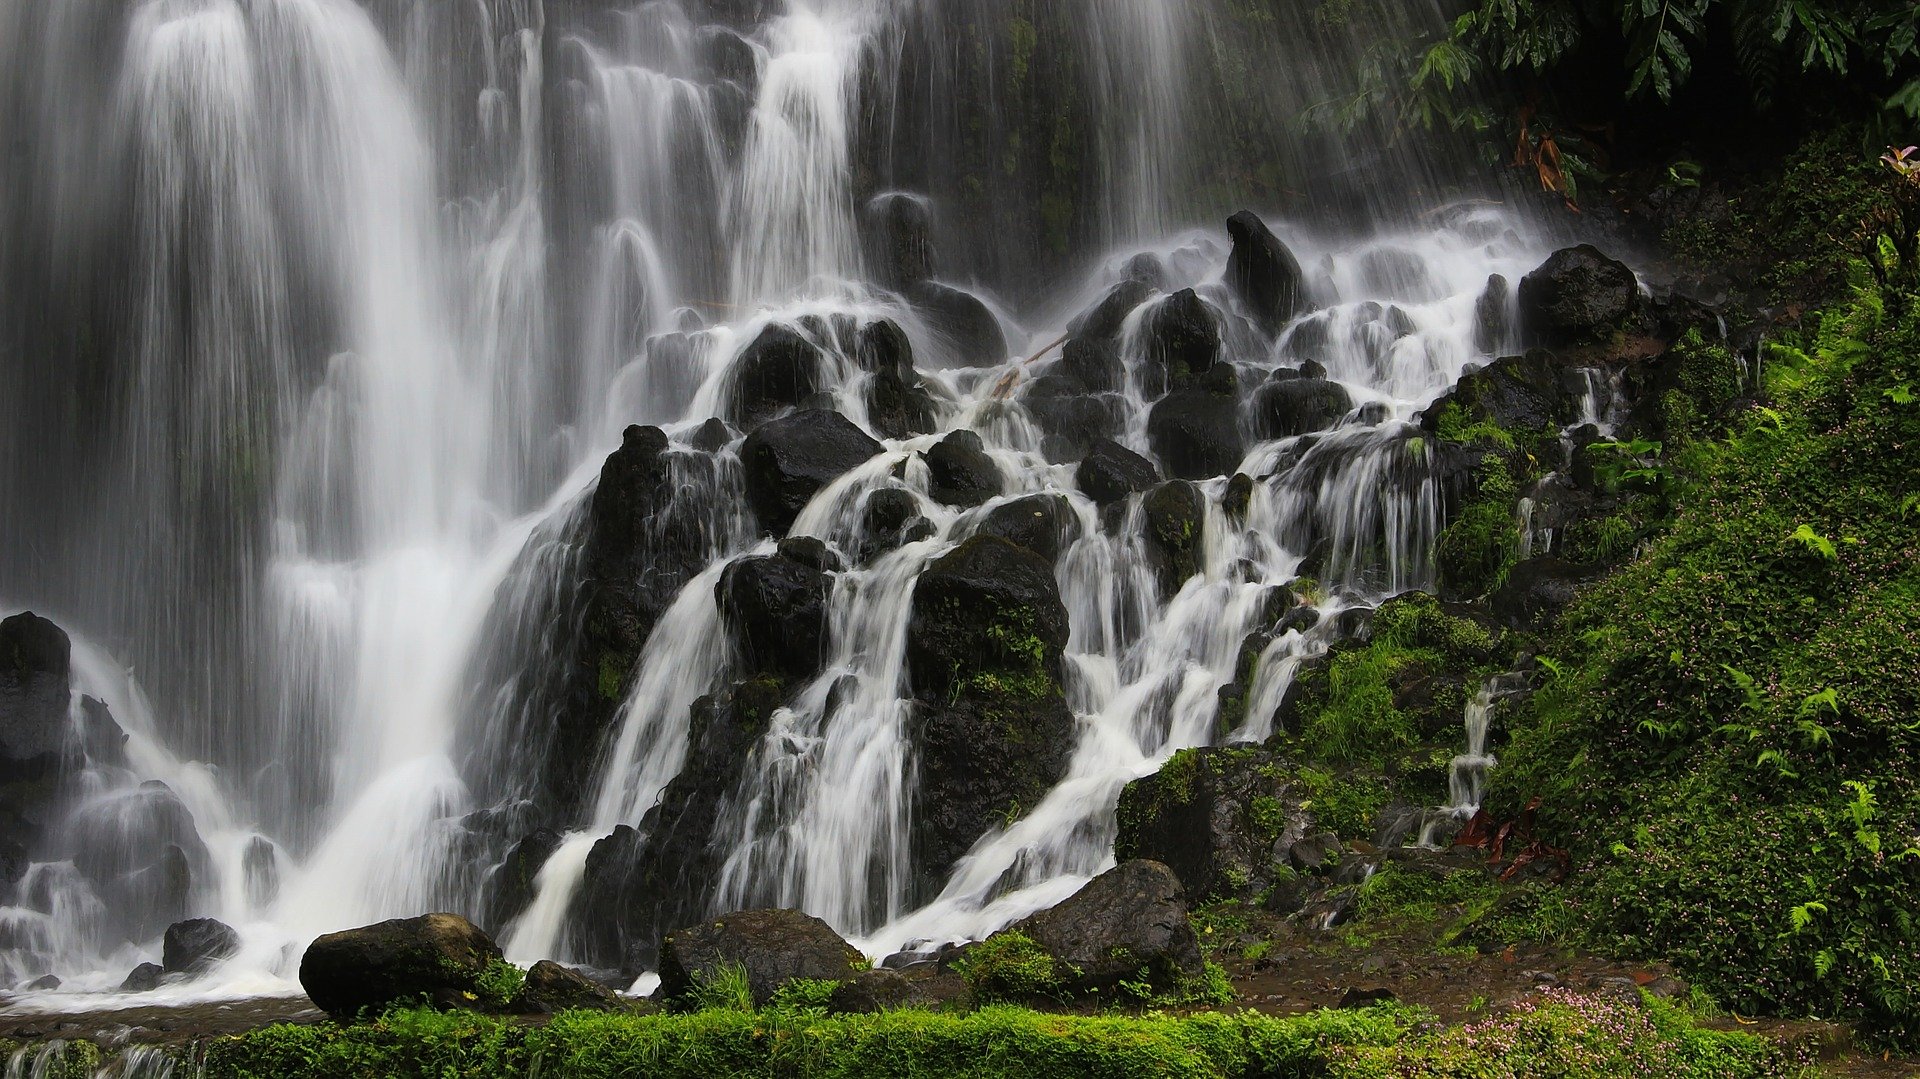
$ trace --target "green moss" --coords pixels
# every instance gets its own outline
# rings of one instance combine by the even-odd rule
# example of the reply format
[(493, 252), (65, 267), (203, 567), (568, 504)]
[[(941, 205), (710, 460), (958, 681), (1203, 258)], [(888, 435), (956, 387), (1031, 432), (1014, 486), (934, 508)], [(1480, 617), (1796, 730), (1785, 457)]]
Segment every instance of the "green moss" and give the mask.
[(624, 657), (610, 651), (601, 653), (598, 664), (597, 686), (600, 697), (607, 701), (619, 701), (623, 697), (622, 690), (629, 664)]
[(1302, 768), (1297, 775), (1308, 793), (1308, 804), (1317, 826), (1346, 839), (1360, 838), (1371, 839), (1378, 814), (1392, 800), (1393, 794), (1381, 777), (1358, 775), (1338, 776), (1320, 769)]
[(1023, 1001), (1056, 995), (1060, 990), (1062, 979), (1054, 958), (1023, 932), (1006, 929), (971, 947), (958, 965), (961, 974), (976, 999), (982, 1001)]
[(1448, 592), (1472, 596), (1484, 595), (1498, 589), (1519, 559), (1521, 536), (1515, 509), (1520, 490), (1506, 457), (1489, 453), (1477, 469), (1478, 491), (1437, 540), (1435, 555), (1441, 583)]

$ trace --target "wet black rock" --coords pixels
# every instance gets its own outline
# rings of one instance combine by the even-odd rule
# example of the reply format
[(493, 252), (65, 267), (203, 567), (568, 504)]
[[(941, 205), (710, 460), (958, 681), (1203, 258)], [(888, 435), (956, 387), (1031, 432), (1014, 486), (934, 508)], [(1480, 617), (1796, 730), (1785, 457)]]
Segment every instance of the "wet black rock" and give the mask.
[(158, 988), (165, 972), (160, 965), (148, 962), (140, 964), (131, 970), (118, 988), (123, 992), (148, 992)]
[(1155, 992), (1165, 992), (1204, 976), (1204, 962), (1191, 923), (1181, 882), (1168, 866), (1152, 860), (1124, 860), (1058, 905), (1009, 927), (1025, 934), (1054, 959), (1054, 970), (1062, 991), (1076, 996), (1115, 990), (1122, 981), (1145, 981)]
[(734, 440), (735, 432), (725, 421), (717, 417), (712, 417), (703, 423), (689, 438), (689, 445), (696, 449), (709, 453), (718, 453)]
[(1116, 393), (1090, 393), (1081, 382), (1059, 369), (1027, 383), (1020, 402), (1042, 432), (1042, 453), (1054, 464), (1081, 461), (1097, 441), (1113, 438), (1121, 432), (1125, 413), (1124, 400)]
[(874, 969), (860, 972), (837, 986), (828, 1001), (827, 1009), (830, 1014), (869, 1014), (932, 1004), (932, 998), (916, 980), (891, 969)]
[(611, 1011), (627, 1007), (615, 993), (578, 971), (550, 960), (541, 960), (527, 970), (521, 992), (514, 1003), (517, 1010), (546, 1013), (577, 1009)]
[(924, 380), (915, 368), (911, 344), (904, 331), (891, 320), (880, 320), (862, 327), (857, 334), (854, 353), (857, 360), (872, 376), (867, 392), (868, 419), (874, 430), (886, 438), (901, 439), (933, 431), (936, 406)]
[(490, 964), (501, 960), (503, 955), (493, 940), (464, 918), (454, 914), (437, 913), (389, 921), (321, 936), (309, 946), (300, 964), (300, 984), (316, 1005), (337, 1019), (350, 1019), (364, 1012), (378, 1012), (395, 1003), (423, 1000), (436, 1008), (470, 1008), (480, 1001), (481, 977)]
[(26, 611), (0, 621), (0, 834), (30, 846), (49, 824), (69, 728), (71, 644), (65, 632), (51, 621)]
[(1255, 392), (1251, 408), (1254, 426), (1261, 439), (1272, 439), (1298, 436), (1328, 429), (1339, 423), (1354, 407), (1352, 396), (1343, 386), (1320, 377), (1303, 377), (1268, 381)]
[(980, 299), (958, 288), (932, 281), (921, 281), (906, 289), (904, 293), (919, 311), (929, 327), (945, 341), (957, 365), (971, 367), (994, 367), (1008, 360), (1008, 344), (998, 319)]
[(869, 201), (862, 216), (869, 263), (882, 286), (898, 291), (932, 278), (935, 272), (935, 255), (932, 240), (932, 210), (928, 200), (914, 195), (894, 192), (880, 195)]
[(936, 897), (952, 867), (983, 835), (1031, 810), (1065, 776), (1074, 743), (1074, 718), (1056, 682), (1037, 683), (1030, 673), (973, 668), (967, 681), (951, 699), (916, 701), (912, 735), (919, 767), (912, 811), (913, 862), (922, 902)]
[(948, 506), (963, 507), (979, 506), (1003, 492), (1005, 480), (997, 464), (987, 452), (979, 435), (972, 430), (960, 430), (948, 435), (924, 453), (930, 476), (929, 493), (936, 500)]
[(1109, 339), (1073, 339), (1064, 345), (1058, 367), (1061, 372), (1069, 376), (1089, 392), (1111, 392), (1123, 389), (1126, 378), (1125, 368), (1116, 343)]
[(1187, 580), (1201, 572), (1205, 540), (1206, 498), (1196, 485), (1184, 480), (1174, 480), (1156, 487), (1144, 500), (1147, 552), (1164, 597), (1173, 596)]
[(822, 389), (821, 374), (822, 357), (818, 348), (795, 328), (782, 324), (774, 324), (766, 327), (746, 349), (736, 362), (729, 417), (738, 428), (749, 431), (786, 410), (799, 407), (808, 397)]
[(1244, 523), (1250, 508), (1256, 482), (1252, 477), (1244, 473), (1236, 473), (1230, 479), (1222, 498), (1222, 507), (1228, 518), (1238, 524)]
[(1505, 357), (1463, 375), (1455, 386), (1422, 414), (1423, 427), (1436, 431), (1439, 417), (1450, 404), (1459, 409), (1466, 423), (1489, 421), (1510, 432), (1524, 432), (1541, 436), (1578, 417), (1579, 398), (1585, 387), (1578, 372), (1565, 366), (1550, 352), (1537, 348), (1521, 356)]
[(1057, 562), (1065, 546), (1077, 536), (1079, 523), (1067, 498), (1057, 494), (1036, 494), (1013, 500), (996, 507), (985, 516), (977, 530), (978, 534), (998, 537), (1035, 552), (1051, 564)]
[(1495, 353), (1511, 346), (1513, 338), (1513, 292), (1509, 281), (1503, 275), (1495, 274), (1490, 276), (1484, 290), (1475, 305), (1474, 346), (1481, 353)]
[(102, 700), (89, 696), (81, 696), (80, 747), (88, 763), (95, 766), (123, 767), (127, 764), (125, 751), (128, 735), (113, 717), (109, 708)]
[(1630, 323), (1640, 312), (1641, 296), (1632, 271), (1591, 245), (1582, 245), (1555, 252), (1540, 266), (1523, 278), (1517, 291), (1522, 329), (1530, 339), (1553, 346), (1600, 340)]
[(934, 534), (934, 527), (921, 513), (918, 498), (911, 492), (902, 488), (890, 487), (877, 489), (868, 495), (863, 516), (863, 541), (858, 556), (864, 564), (905, 544), (925, 539)]
[(561, 835), (551, 829), (539, 828), (522, 837), (509, 852), (506, 858), (493, 872), (488, 881), (489, 896), (486, 919), (488, 925), (497, 933), (525, 910), (535, 896), (535, 877), (561, 843)]
[(725, 968), (742, 968), (755, 1006), (766, 1006), (781, 987), (794, 980), (843, 981), (870, 967), (868, 961), (823, 921), (798, 910), (755, 910), (728, 914), (671, 933), (665, 938), (660, 953), (661, 995), (670, 1002), (686, 1001)]
[(739, 34), (728, 28), (717, 26), (700, 27), (697, 36), (703, 64), (708, 74), (715, 78), (730, 81), (741, 87), (752, 88), (757, 82), (757, 57), (754, 48)]
[(763, 529), (776, 535), (784, 535), (800, 512), (824, 486), (883, 451), (884, 447), (846, 418), (832, 411), (809, 409), (766, 424), (749, 435), (741, 448), (747, 499)]
[(1117, 816), (1116, 858), (1149, 858), (1169, 866), (1193, 898), (1246, 899), (1270, 886), (1293, 845), (1307, 836), (1312, 817), (1305, 807), (1305, 792), (1293, 781), (1294, 768), (1270, 748), (1244, 745), (1182, 751), (1155, 774), (1130, 783), (1121, 794)]
[(1240, 426), (1238, 402), (1234, 395), (1209, 388), (1178, 389), (1155, 403), (1149, 415), (1147, 429), (1149, 445), (1171, 476), (1184, 479), (1204, 479), (1233, 473), (1246, 453)]
[(1116, 284), (1098, 303), (1069, 323), (1069, 331), (1075, 339), (1091, 342), (1111, 342), (1120, 336), (1129, 315), (1154, 294), (1154, 287), (1143, 281), (1129, 279)]
[(162, 968), (165, 973), (200, 973), (239, 951), (240, 941), (237, 931), (224, 923), (208, 917), (173, 923), (164, 934)]
[(1220, 360), (1222, 345), (1220, 319), (1212, 307), (1190, 288), (1166, 297), (1146, 317), (1142, 388), (1148, 397), (1156, 397), (1168, 390), (1190, 387)]
[(1058, 680), (1061, 653), (1068, 636), (1067, 615), (1049, 562), (1037, 553), (995, 536), (976, 535), (929, 565), (916, 582), (908, 631), (908, 667), (915, 693), (931, 701), (948, 699), (956, 682), (965, 680), (970, 672), (1006, 672), (1016, 676)]
[(1093, 445), (1076, 470), (1076, 483), (1079, 489), (1097, 504), (1104, 506), (1125, 499), (1128, 495), (1149, 490), (1162, 480), (1158, 470), (1150, 461), (1112, 440), (1104, 439)]
[(1258, 216), (1248, 211), (1240, 211), (1227, 220), (1227, 229), (1233, 245), (1226, 273), (1226, 281), (1268, 334), (1274, 334), (1305, 309), (1308, 301), (1302, 268), (1292, 252), (1272, 233)]
[(716, 600), (729, 636), (747, 671), (803, 676), (817, 672), (824, 660), (828, 647), (827, 611), (832, 582), (822, 566), (782, 554), (742, 558), (727, 566), (716, 586)]

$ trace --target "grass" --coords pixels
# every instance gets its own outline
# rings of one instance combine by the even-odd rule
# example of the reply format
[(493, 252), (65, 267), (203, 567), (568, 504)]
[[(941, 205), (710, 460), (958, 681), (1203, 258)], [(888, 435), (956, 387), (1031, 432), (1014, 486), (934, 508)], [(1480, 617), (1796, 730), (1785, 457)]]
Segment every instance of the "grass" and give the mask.
[[(205, 1079), (355, 1079), (361, 1077), (464, 1079), (535, 1075), (548, 1079), (580, 1079), (778, 1076), (798, 1079), (974, 1077), (997, 1079), (1156, 1076), (1170, 1079), (1458, 1077), (1557, 1076), (1600, 1079), (1645, 1075), (1729, 1079), (1805, 1076), (1805, 1064), (1755, 1036), (1699, 1028), (1685, 1011), (1654, 1001), (1636, 1003), (1550, 992), (1513, 1010), (1444, 1029), (1425, 1010), (1392, 1004), (1287, 1017), (1237, 1013), (1064, 1016), (999, 1005), (960, 1015), (907, 1009), (873, 1015), (829, 1017), (810, 1009), (722, 1010), (642, 1016), (570, 1011), (541, 1026), (467, 1012), (393, 1011), (372, 1024), (275, 1026), (202, 1044)], [(89, 1074), (100, 1053), (83, 1043), (55, 1050), (50, 1044), (26, 1052), (39, 1058), (37, 1075)]]

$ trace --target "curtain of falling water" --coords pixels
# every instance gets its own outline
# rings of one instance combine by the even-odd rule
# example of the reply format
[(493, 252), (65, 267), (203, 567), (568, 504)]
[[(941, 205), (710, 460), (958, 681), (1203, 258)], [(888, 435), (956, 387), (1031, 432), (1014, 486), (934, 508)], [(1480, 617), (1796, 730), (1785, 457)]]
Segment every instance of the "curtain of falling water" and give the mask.
[[(920, 313), (866, 283), (858, 229), (862, 200), (894, 186), (927, 191), (940, 218), (944, 279), (999, 284), (1020, 313), (999, 306), (1014, 352), (1057, 336), (1053, 315), (1096, 299), (1116, 278), (1107, 256), (1145, 249), (1225, 309), (1220, 240), (1180, 233), (1223, 210), (1202, 172), (1249, 152), (1314, 175), (1349, 168), (1361, 153), (1273, 135), (1287, 114), (1338, 84), (1371, 40), (1436, 19), (1431, 4), (1387, 5), (1395, 25), (1345, 29), (1314, 56), (1286, 52), (1304, 16), (1284, 12), (1239, 45), (1276, 56), (1271, 87), (1223, 96), (1221, 8), (1172, 0), (1064, 0), (1034, 14), (1002, 0), (788, 0), (766, 18), (717, 23), (705, 4), (495, 0), (455, 6), (385, 0), (152, 0), (46, 5), (0, 0), (7, 195), (0, 242), (8, 308), (0, 364), (19, 393), (0, 408), (10, 460), (0, 479), (0, 596), (52, 609), (95, 657), (82, 676), (145, 748), (124, 770), (99, 770), (100, 798), (165, 780), (202, 835), (193, 909), (244, 925), (258, 969), (289, 972), (279, 947), (346, 924), (472, 901), (461, 817), (501, 791), (528, 792), (528, 764), (480, 733), (533, 721), (465, 683), (490, 649), (503, 667), (539, 665), (564, 630), (505, 624), (541, 612), (573, 563), (566, 525), (626, 423), (694, 424), (719, 410), (738, 354), (768, 320), (838, 313), (900, 321), (925, 357), (939, 352)], [(1081, 731), (1066, 781), (1023, 819), (984, 838), (920, 911), (905, 833), (914, 771), (905, 737), (902, 635), (918, 569), (977, 524), (977, 515), (938, 513), (934, 537), (835, 581), (831, 671), (799, 694), (715, 826), (726, 856), (715, 902), (798, 902), (880, 946), (978, 931), (1068, 890), (1110, 857), (1112, 799), (1172, 750), (1214, 738), (1212, 708), (1268, 585), (1291, 577), (1309, 536), (1329, 541), (1330, 607), (1427, 584), (1442, 494), (1401, 424), (1471, 361), (1471, 303), (1488, 271), (1524, 268), (1525, 242), (1488, 217), (1392, 239), (1431, 267), (1427, 294), (1390, 297), (1368, 283), (1350, 241), (1288, 235), (1323, 277), (1330, 374), (1391, 417), (1305, 444), (1251, 447), (1254, 527), (1236, 534), (1208, 484), (1210, 541), (1201, 575), (1161, 602), (1133, 526), (1108, 536), (1019, 409), (990, 399), (998, 378), (938, 372), (950, 425), (981, 430), (1013, 493), (1067, 490), (1083, 527), (1057, 571), (1072, 621), (1067, 691)], [(733, 473), (721, 468), (687, 495), (713, 503), (710, 562), (660, 620), (599, 763), (589, 810), (549, 866), (518, 950), (554, 950), (591, 841), (639, 821), (683, 763), (689, 704), (728, 676), (712, 587), (726, 559), (748, 548)], [(108, 985), (160, 926), (110, 933), (100, 916), (21, 911), (62, 929), (37, 948), (78, 985)], [(878, 484), (926, 493), (924, 472), (875, 467), (824, 493), (799, 526), (843, 546), (858, 543), (857, 498)], [(1357, 191), (1382, 220), (1392, 191), (1429, 187), (1447, 155), (1405, 153)], [(824, 379), (841, 411), (865, 421), (859, 373), (841, 354)], [(1271, 646), (1257, 693), (1273, 695), (1310, 641), (1296, 634)], [(70, 911), (125, 901), (78, 877), (57, 890)], [(1264, 111), (1264, 143), (1221, 126), (1232, 109)], [(1243, 339), (1232, 357), (1253, 372), (1290, 360)], [(1027, 114), (1055, 96), (1066, 103), (1039, 146)], [(1144, 398), (1126, 399), (1128, 441), (1144, 447)], [(1361, 300), (1400, 301), (1404, 333)], [(1126, 362), (1142, 363), (1135, 316)], [(1240, 737), (1265, 735), (1257, 707)]]

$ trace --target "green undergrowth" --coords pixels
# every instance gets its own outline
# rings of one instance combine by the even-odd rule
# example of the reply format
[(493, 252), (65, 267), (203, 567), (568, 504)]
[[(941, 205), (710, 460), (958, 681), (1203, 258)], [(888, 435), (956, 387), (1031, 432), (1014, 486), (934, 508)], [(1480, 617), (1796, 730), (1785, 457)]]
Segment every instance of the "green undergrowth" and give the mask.
[(1510, 717), (1514, 738), (1493, 778), (1493, 808), (1508, 815), (1538, 796), (1543, 831), (1571, 848), (1575, 867), (1564, 901), (1528, 910), (1538, 932), (1567, 934), (1616, 955), (1665, 959), (1734, 1010), (1862, 1020), (1873, 1036), (1905, 1047), (1920, 1042), (1920, 907), (1920, 605), (1920, 297), (1856, 274), (1852, 299), (1770, 349), (1759, 404), (1691, 437), (1660, 464), (1673, 511), (1647, 528), (1640, 556), (1575, 603), (1550, 645), (1550, 676), (1531, 702)]
[[(546, 1079), (583, 1079), (753, 1076), (812, 1077), (1195, 1077), (1346, 1077), (1655, 1076), (1732, 1078), (1804, 1075), (1804, 1066), (1756, 1037), (1700, 1028), (1685, 1013), (1653, 1001), (1641, 1004), (1548, 993), (1513, 1011), (1461, 1027), (1442, 1028), (1421, 1009), (1391, 1005), (1278, 1018), (1248, 1012), (1069, 1017), (1010, 1007), (991, 1007), (963, 1015), (909, 1010), (835, 1018), (800, 1008), (644, 1016), (569, 1011), (540, 1026), (470, 1013), (400, 1010), (363, 1025), (275, 1026), (203, 1045), (205, 1079), (354, 1079), (358, 1077), (461, 1079), (538, 1075)], [(62, 1075), (59, 1052), (42, 1049), (48, 1075)]]

